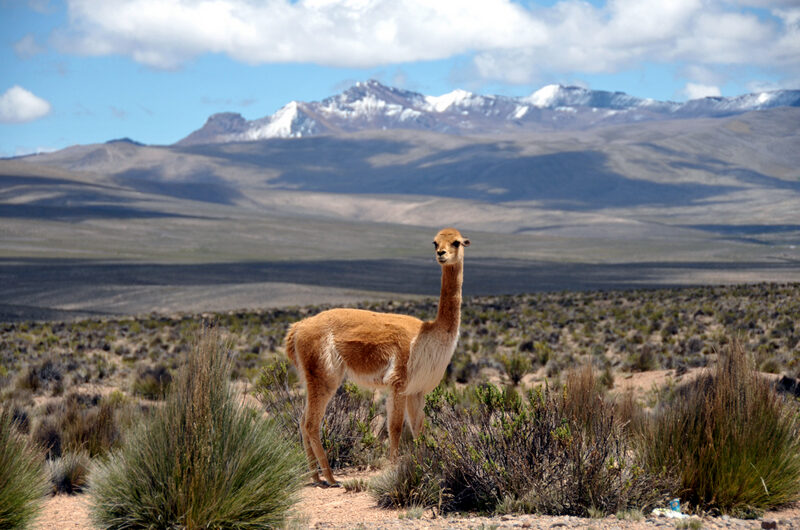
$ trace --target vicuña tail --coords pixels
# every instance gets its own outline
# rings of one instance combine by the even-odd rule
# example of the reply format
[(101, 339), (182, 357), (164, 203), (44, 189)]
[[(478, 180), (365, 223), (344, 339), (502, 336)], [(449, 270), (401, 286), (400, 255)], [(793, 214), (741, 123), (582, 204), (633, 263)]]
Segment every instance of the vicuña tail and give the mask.
[(285, 338), (285, 344), (286, 354), (292, 364), (296, 367), (298, 367), (296, 350), (295, 349), (295, 344), (294, 337), (296, 329), (297, 323), (293, 323), (290, 327)]

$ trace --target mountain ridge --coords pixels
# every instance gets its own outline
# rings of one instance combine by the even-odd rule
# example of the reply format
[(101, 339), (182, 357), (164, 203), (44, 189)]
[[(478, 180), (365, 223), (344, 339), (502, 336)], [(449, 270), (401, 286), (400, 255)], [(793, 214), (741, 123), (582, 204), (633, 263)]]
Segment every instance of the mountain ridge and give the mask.
[(275, 138), (293, 138), (348, 133), (370, 130), (399, 129), (421, 130), (458, 135), (489, 135), (526, 132), (585, 130), (612, 125), (650, 121), (728, 116), (783, 106), (800, 107), (800, 90), (784, 90), (747, 94), (735, 97), (709, 97), (681, 103), (640, 98), (625, 93), (586, 89), (574, 86), (548, 85), (527, 96), (517, 97), (478, 94), (459, 89), (436, 97), (384, 85), (375, 80), (358, 83), (340, 93), (316, 102), (291, 101), (272, 115), (249, 121), (237, 113), (226, 112), (211, 115), (204, 126), (177, 142), (178, 146), (260, 140)]

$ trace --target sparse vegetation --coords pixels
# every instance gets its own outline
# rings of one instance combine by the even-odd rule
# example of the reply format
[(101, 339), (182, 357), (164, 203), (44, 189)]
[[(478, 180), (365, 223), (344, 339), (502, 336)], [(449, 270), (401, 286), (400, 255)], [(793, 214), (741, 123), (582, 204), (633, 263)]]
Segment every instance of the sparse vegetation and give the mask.
[(206, 330), (170, 388), (164, 406), (156, 409), (148, 420), (131, 432), (121, 448), (96, 464), (90, 479), (93, 515), (96, 523), (106, 528), (151, 527), (179, 527), (258, 528), (278, 526), (284, 522), (303, 478), (304, 463), (298, 448), (285, 440), (272, 422), (258, 414), (254, 414), (238, 401), (231, 388), (228, 352), (215, 332)]
[[(679, 370), (706, 366), (717, 357), (714, 348), (725, 344), (729, 336), (739, 336), (744, 348), (755, 353), (758, 369), (800, 377), (800, 325), (800, 284), (760, 284), (725, 287), (702, 287), (678, 289), (549, 293), (468, 298), (463, 303), (461, 337), (448, 373), (448, 380), (464, 384), (479, 381), (491, 373), (507, 375), (512, 381), (528, 373), (552, 378), (572, 367), (591, 362), (600, 369), (609, 366), (618, 372), (664, 369)], [(163, 375), (173, 371), (189, 349), (202, 318), (192, 315), (169, 317), (154, 315), (133, 319), (90, 319), (68, 324), (61, 322), (24, 322), (3, 324), (0, 339), (0, 396), (4, 399), (67, 394), (76, 386), (92, 383), (133, 390), (137, 376), (155, 368)], [(217, 314), (214, 318), (221, 331), (232, 341), (231, 348), (238, 353), (231, 369), (235, 377), (256, 380), (264, 364), (282, 356), (282, 342), (288, 324), (327, 308), (323, 306)], [(358, 306), (370, 310), (406, 313), (427, 319), (436, 315), (435, 299), (414, 301), (367, 303)]]
[[(648, 502), (636, 492), (649, 482), (656, 489), (684, 481), (683, 474), (669, 482), (663, 463), (681, 464), (709, 477), (706, 486), (674, 486), (687, 507), (747, 516), (789, 499), (800, 478), (788, 479), (797, 460), (779, 457), (781, 431), (767, 425), (768, 410), (755, 409), (759, 422), (745, 421), (749, 429), (772, 433), (769, 441), (752, 442), (768, 448), (774, 464), (753, 462), (735, 472), (750, 476), (738, 483), (724, 478), (734, 465), (716, 471), (697, 460), (632, 455), (634, 436), (644, 436), (654, 416), (663, 430), (674, 404), (690, 400), (707, 411), (695, 421), (721, 417), (709, 403), (721, 403), (713, 373), (691, 385), (700, 367), (713, 366), (735, 341), (751, 358), (750, 369), (786, 376), (784, 388), (793, 389), (800, 372), (800, 283), (610, 292), (575, 292), (469, 298), (464, 302), (460, 340), (443, 385), (429, 403), (427, 435), (414, 444), (404, 439), (401, 463), (368, 484), (384, 507), (433, 506), (440, 510), (475, 509), (500, 513), (531, 512), (633, 515)], [(15, 436), (45, 450), (50, 470), (61, 469), (60, 492), (79, 489), (85, 456), (68, 466), (68, 459), (86, 453), (97, 468), (136, 452), (128, 446), (138, 442), (170, 405), (162, 401), (170, 380), (194, 346), (203, 319), (194, 315), (171, 317), (154, 315), (135, 318), (90, 319), (73, 322), (0, 323), (0, 405), (6, 409)], [(261, 401), (263, 409), (244, 413), (255, 424), (265, 411), (293, 447), (300, 442), (298, 422), (302, 412), (302, 388), (285, 358), (281, 344), (288, 324), (325, 308), (314, 307), (215, 314), (216, 328), (234, 353), (225, 380), (253, 381), (250, 391)], [(323, 427), (323, 443), (334, 467), (382, 467), (386, 449), (382, 397), (345, 384), (331, 402)], [(364, 309), (405, 313), (431, 319), (436, 313), (435, 300), (360, 304)], [(635, 371), (669, 370), (665, 387), (622, 393), (618, 390)], [(784, 401), (776, 398), (769, 383), (748, 386), (764, 407), (783, 402), (785, 416), (798, 422), (798, 403), (789, 389)], [(722, 501), (745, 490), (764, 493), (769, 491), (768, 503)], [(539, 494), (536, 481), (521, 476), (527, 464), (529, 475), (543, 474), (561, 485)], [(717, 444), (704, 447), (698, 441), (680, 449), (688, 454), (722, 450)], [(763, 473), (762, 465), (784, 465), (785, 473), (774, 478)], [(528, 464), (520, 455), (527, 451), (540, 456), (539, 463)], [(737, 425), (713, 420), (714, 428), (729, 431)], [(525, 437), (542, 442), (535, 449), (518, 442)], [(366, 487), (364, 480), (348, 485), (356, 491)], [(598, 488), (607, 494), (595, 499)]]

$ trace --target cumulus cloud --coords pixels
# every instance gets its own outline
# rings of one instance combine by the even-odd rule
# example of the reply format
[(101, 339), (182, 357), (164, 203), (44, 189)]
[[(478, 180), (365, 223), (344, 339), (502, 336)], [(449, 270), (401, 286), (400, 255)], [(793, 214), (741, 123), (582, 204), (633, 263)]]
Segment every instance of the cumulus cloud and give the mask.
[(707, 97), (721, 97), (721, 91), (718, 86), (699, 84), (690, 82), (686, 84), (683, 90), (684, 95), (690, 100), (695, 99), (699, 99)]
[(125, 54), (140, 62), (159, 68), (173, 68), (202, 53), (223, 53), (246, 63), (291, 62), (310, 62), (334, 66), (369, 67), (381, 64), (444, 58), (473, 49), (488, 49), (535, 44), (544, 26), (522, 7), (505, 0), (441, 0), (434, 2), (423, 0), (302, 0), (296, 3), (283, 0), (256, 2), (245, 0), (192, 1), (187, 0), (68, 0), (71, 26), (59, 39), (62, 46), (81, 53), (98, 55)]
[(0, 122), (5, 123), (20, 123), (32, 121), (43, 117), (49, 113), (51, 109), (50, 103), (27, 90), (19, 86), (15, 85), (0, 96)]
[[(463, 54), (474, 55), (474, 70), (480, 77), (515, 83), (527, 83), (543, 72), (566, 72), (609, 73), (651, 62), (677, 62), (705, 67), (747, 65), (800, 72), (800, 31), (791, 1), (775, 0), (669, 0), (609, 0), (600, 8), (582, 0), (560, 0), (550, 7), (527, 7), (505, 0), (264, 0), (68, 0), (70, 26), (58, 37), (62, 47), (75, 52), (96, 55), (120, 54), (156, 68), (173, 69), (204, 53), (221, 53), (246, 63), (308, 62), (332, 66), (366, 67), (445, 58)], [(758, 5), (771, 11), (772, 17), (759, 16), (742, 5)]]

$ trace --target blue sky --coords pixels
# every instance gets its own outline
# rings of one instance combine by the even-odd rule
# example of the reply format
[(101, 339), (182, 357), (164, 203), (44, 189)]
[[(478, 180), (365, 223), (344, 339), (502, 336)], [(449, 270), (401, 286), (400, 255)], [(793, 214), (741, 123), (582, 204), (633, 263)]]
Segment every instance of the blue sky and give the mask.
[(151, 144), (171, 144), (199, 127), (215, 112), (234, 111), (252, 120), (271, 114), (291, 100), (319, 100), (370, 77), (390, 85), (437, 96), (459, 87), (479, 93), (524, 96), (550, 83), (574, 84), (596, 89), (623, 91), (639, 97), (680, 100), (711, 95), (733, 96), (748, 92), (800, 87), (800, 0), (543, 0), (539, 1), (479, 0), (0, 0), (0, 156), (12, 156), (125, 137)]

